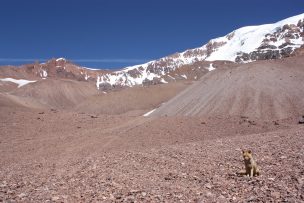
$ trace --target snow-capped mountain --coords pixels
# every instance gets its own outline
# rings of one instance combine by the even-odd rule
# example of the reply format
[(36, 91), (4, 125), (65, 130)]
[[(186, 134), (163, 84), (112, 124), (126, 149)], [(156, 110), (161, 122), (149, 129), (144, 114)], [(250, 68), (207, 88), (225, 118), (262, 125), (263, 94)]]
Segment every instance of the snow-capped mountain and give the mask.
[[(225, 36), (210, 40), (209, 42), (201, 47), (187, 50), (181, 53), (177, 53), (166, 57), (143, 64), (129, 67), (111, 73), (98, 75), (96, 84), (98, 88), (102, 87), (105, 88), (113, 86), (128, 86), (141, 85), (152, 81), (162, 83), (167, 83), (168, 74), (183, 66), (193, 64), (200, 61), (214, 61), (221, 60), (230, 61), (238, 63), (246, 63), (258, 60), (276, 59), (289, 56), (297, 49), (303, 47), (304, 41), (304, 14), (300, 14), (286, 19), (273, 24), (268, 24), (256, 26), (250, 26), (241, 28), (234, 31)], [(170, 76), (170, 78), (174, 80), (174, 76)]]
[(172, 81), (189, 79), (190, 80), (197, 80), (208, 72), (220, 67), (224, 64), (228, 65), (232, 63), (246, 63), (258, 60), (276, 59), (290, 56), (294, 54), (304, 53), (304, 13), (275, 23), (256, 26), (249, 26), (238, 29), (230, 33), (225, 36), (210, 40), (208, 43), (198, 48), (191, 49), (142, 64), (128, 67), (118, 71), (98, 70), (79, 66), (63, 58), (52, 59), (44, 63), (37, 63), (24, 65), (20, 67), (5, 66), (0, 68), (0, 78), (6, 78), (36, 80), (40, 79), (57, 78), (85, 81), (96, 83), (97, 89), (106, 90), (118, 87), (131, 87), (137, 85), (147, 85), (172, 82)]

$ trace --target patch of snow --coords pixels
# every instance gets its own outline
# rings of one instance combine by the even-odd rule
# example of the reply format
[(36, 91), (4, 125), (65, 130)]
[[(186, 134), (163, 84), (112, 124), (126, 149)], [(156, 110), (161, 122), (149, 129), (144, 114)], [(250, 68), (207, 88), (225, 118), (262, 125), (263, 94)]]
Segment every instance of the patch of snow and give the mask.
[(150, 111), (143, 115), (145, 117), (146, 117), (153, 113), (156, 109), (154, 109)]
[(212, 63), (211, 63), (208, 68), (209, 71), (212, 71), (216, 69), (214, 68)]
[(55, 60), (58, 62), (59, 61), (66, 61), (66, 59), (64, 58), (59, 58)]
[(37, 81), (32, 81), (21, 79), (5, 78), (2, 79), (0, 79), (1, 81), (6, 82), (12, 82), (18, 85), (18, 89), (19, 88), (30, 83), (33, 83)]
[(129, 66), (123, 69), (123, 71), (126, 71), (124, 72), (131, 70), (142, 67), (144, 69), (146, 69), (149, 65), (154, 63), (156, 61), (151, 61), (149, 62), (148, 62), (144, 64), (137, 65), (133, 66)]
[(99, 91), (99, 84), (101, 83), (100, 79), (101, 81), (100, 76), (97, 76), (96, 85), (96, 86)]
[(47, 71), (42, 69), (42, 76), (45, 78), (48, 76)]
[(304, 40), (303, 42), (304, 38), (300, 37), (296, 39), (290, 39), (290, 42), (296, 45), (297, 48), (299, 45), (301, 46), (303, 43), (304, 45)]
[(145, 79), (149, 80), (153, 80), (153, 78), (160, 78), (160, 76), (156, 74), (146, 70), (147, 69), (141, 70), (138, 69), (139, 73), (139, 76), (137, 77), (132, 77), (128, 71), (127, 69), (124, 69), (120, 71), (116, 71), (112, 73), (103, 75), (99, 77), (99, 78), (97, 81), (98, 86), (103, 83), (107, 83), (113, 86), (114, 85), (129, 86), (131, 87), (135, 85), (141, 85)]
[(167, 84), (169, 82), (165, 81), (162, 77), (160, 81), (163, 83)]
[(187, 77), (184, 73), (183, 75), (180, 76), (184, 78), (187, 79)]
[(97, 71), (95, 70), (99, 70), (101, 69), (96, 69), (85, 67), (81, 67), (84, 69), (92, 70)]

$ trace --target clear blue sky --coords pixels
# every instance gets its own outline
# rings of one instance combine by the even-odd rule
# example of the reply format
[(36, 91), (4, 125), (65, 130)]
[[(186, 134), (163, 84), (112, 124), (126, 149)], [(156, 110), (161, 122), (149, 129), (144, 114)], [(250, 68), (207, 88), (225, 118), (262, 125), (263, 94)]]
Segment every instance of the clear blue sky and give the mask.
[(0, 64), (15, 64), (30, 63), (32, 59), (47, 59), (55, 57), (64, 57), (75, 61), (79, 64), (84, 66), (102, 68), (115, 68), (138, 64), (174, 53), (201, 46), (206, 43), (209, 39), (222, 36), (242, 26), (270, 23), (292, 16), (297, 15), (304, 12), (304, 0), (256, 0), (252, 1), (238, 0), (213, 0), (209, 1), (199, 0), (0, 0), (0, 23), (1, 27), (0, 38)]

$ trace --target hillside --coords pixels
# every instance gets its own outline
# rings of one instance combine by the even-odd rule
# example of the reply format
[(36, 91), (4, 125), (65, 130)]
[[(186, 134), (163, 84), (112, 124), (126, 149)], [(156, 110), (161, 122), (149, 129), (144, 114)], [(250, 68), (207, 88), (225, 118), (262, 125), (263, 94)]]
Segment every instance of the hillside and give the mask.
[(303, 57), (299, 56), (286, 59), (270, 61), (262, 61), (245, 64), (240, 65), (234, 68), (229, 68), (219, 69), (206, 75), (190, 87), (154, 111), (151, 116), (179, 116), (243, 116), (260, 119), (271, 120), (282, 119), (294, 116), (298, 116), (304, 114), (304, 83), (303, 79), (304, 75), (303, 63), (304, 63)]

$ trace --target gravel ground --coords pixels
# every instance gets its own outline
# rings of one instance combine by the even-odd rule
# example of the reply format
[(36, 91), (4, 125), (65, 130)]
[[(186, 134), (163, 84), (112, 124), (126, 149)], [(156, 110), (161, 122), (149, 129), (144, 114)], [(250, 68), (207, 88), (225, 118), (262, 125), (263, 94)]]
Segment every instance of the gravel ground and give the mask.
[[(0, 148), (1, 153), (0, 164), (0, 201), (5, 202), (285, 202), (304, 202), (304, 126), (296, 124), (296, 119), (290, 119), (279, 121), (264, 123), (244, 118), (195, 118), (175, 117), (151, 118), (123, 116), (108, 116), (49, 111), (41, 112), (29, 112), (2, 113), (1, 137)], [(261, 176), (252, 178), (236, 176), (236, 172), (243, 168), (241, 149), (251, 149), (256, 160), (261, 170)]]

